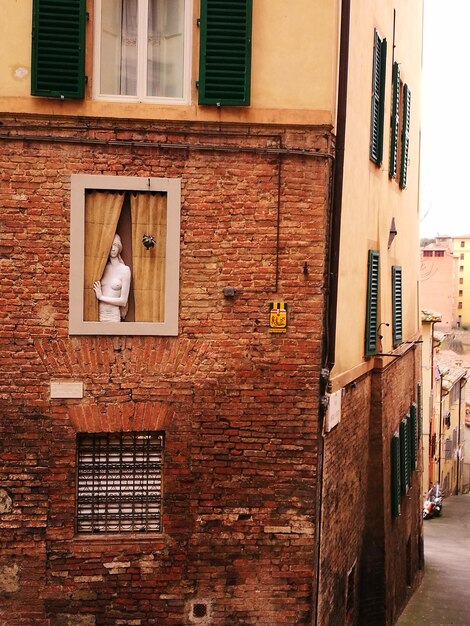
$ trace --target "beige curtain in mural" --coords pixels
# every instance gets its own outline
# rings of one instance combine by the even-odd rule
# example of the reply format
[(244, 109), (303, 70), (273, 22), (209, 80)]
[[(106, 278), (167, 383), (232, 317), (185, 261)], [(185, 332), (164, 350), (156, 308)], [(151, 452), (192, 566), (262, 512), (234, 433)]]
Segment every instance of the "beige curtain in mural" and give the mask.
[[(155, 193), (131, 193), (131, 206), (133, 257), (133, 278), (135, 309), (135, 321), (140, 322), (164, 322), (164, 306), (166, 255), (167, 207), (167, 194)], [(156, 241), (156, 246), (148, 250), (143, 246), (142, 239), (144, 234), (153, 235)]]
[(94, 191), (86, 193), (85, 206), (85, 237), (84, 282), (84, 321), (98, 321), (98, 303), (93, 288), (93, 283), (102, 277), (114, 236), (125, 197), (125, 193), (98, 192)]

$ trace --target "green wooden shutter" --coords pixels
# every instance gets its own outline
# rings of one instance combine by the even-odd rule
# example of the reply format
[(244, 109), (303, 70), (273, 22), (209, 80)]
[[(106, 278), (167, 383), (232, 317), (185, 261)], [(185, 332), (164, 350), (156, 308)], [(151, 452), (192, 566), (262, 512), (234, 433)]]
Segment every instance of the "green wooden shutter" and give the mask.
[(422, 433), (422, 391), (421, 383), (417, 383), (417, 409), (418, 431), (418, 441), (422, 440), (421, 439)]
[(399, 65), (396, 61), (393, 65), (392, 78), (392, 104), (391, 127), (390, 158), (389, 171), (389, 175), (392, 179), (396, 176), (397, 170), (398, 143), (399, 133), (399, 119), (400, 97), (400, 69)]
[(402, 285), (402, 268), (399, 266), (392, 266), (392, 322), (393, 344), (396, 348), (403, 340), (403, 308)]
[(399, 430), (400, 434), (400, 472), (401, 492), (406, 493), (410, 484), (410, 452), (409, 431), (407, 418), (405, 418), (401, 421)]
[(200, 41), (199, 104), (232, 105), (250, 105), (251, 58), (252, 0), (201, 0)]
[(380, 253), (376, 250), (369, 250), (368, 265), (368, 279), (366, 313), (365, 351), (365, 355), (374, 355), (377, 351), (378, 308), (379, 302), (379, 267)]
[(391, 441), (391, 508), (393, 517), (398, 517), (400, 514), (401, 481), (400, 462), (400, 440), (397, 432), (395, 433)]
[(386, 65), (387, 43), (385, 39), (381, 40), (376, 30), (374, 32), (374, 46), (373, 63), (372, 86), (371, 126), (370, 159), (378, 165), (381, 165), (383, 157), (383, 139), (384, 117), (384, 101), (385, 91)]
[(85, 83), (85, 44), (86, 0), (33, 0), (32, 64), (31, 74), (32, 78), (31, 95), (67, 98), (83, 98)]
[(412, 403), (410, 409), (410, 421), (411, 443), (411, 466), (412, 470), (417, 469), (418, 455), (419, 442), (418, 429), (418, 416), (417, 405), (414, 403)]
[(403, 91), (403, 113), (402, 136), (401, 166), (400, 169), (400, 186), (402, 189), (406, 187), (409, 155), (409, 142), (410, 122), (411, 100), (411, 92), (408, 86), (405, 83)]

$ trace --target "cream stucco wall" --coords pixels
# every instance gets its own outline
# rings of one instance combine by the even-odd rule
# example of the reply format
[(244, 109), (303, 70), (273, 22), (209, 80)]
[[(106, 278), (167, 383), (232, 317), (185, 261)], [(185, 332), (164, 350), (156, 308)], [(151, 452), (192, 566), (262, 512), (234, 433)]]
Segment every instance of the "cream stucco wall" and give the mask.
[(199, 12), (199, 0), (193, 0), (191, 101), (190, 105), (170, 105), (97, 101), (92, 99), (93, 69), (93, 1), (88, 0), (87, 7), (91, 15), (87, 28), (87, 49), (86, 62), (89, 79), (86, 98), (82, 101), (64, 101), (30, 96), (31, 16), (32, 0), (2, 0), (2, 23), (8, 25), (0, 41), (0, 111), (56, 114), (194, 120), (208, 120), (279, 123), (300, 123), (333, 125), (335, 118), (339, 5), (337, 1), (311, 0), (255, 0), (253, 10), (251, 101), (250, 107), (229, 107), (197, 106), (197, 93), (195, 85), (198, 75), (199, 33), (196, 23)]
[[(333, 378), (342, 375), (361, 364), (363, 368), (372, 367), (372, 360), (364, 360), (364, 338), (365, 334), (368, 249), (380, 250), (380, 292), (379, 323), (390, 324), (379, 329), (383, 337), (381, 352), (393, 351), (392, 331), (391, 265), (401, 265), (403, 274), (403, 339), (408, 341), (419, 333), (418, 304), (419, 255), (418, 188), (420, 127), (420, 98), (422, 0), (358, 0), (351, 5), (351, 25), (346, 137), (339, 278), (339, 294), (336, 343), (337, 347), (336, 364), (333, 370)], [(411, 118), (408, 182), (406, 190), (400, 190), (397, 180), (390, 180), (388, 173), (389, 164), (392, 63), (392, 55), (400, 63), (401, 80), (411, 88)], [(385, 103), (383, 164), (379, 167), (369, 160), (373, 47), (374, 27), (388, 43)], [(393, 217), (398, 233), (388, 249), (389, 233)], [(396, 11), (394, 48), (394, 8)]]

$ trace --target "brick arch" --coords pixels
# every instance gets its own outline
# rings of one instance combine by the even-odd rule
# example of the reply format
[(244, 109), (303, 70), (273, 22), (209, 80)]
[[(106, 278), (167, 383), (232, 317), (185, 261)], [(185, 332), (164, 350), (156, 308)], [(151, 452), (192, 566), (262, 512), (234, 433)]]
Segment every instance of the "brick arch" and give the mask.
[(160, 402), (137, 402), (107, 403), (83, 402), (69, 408), (69, 418), (77, 432), (125, 432), (150, 430), (155, 431), (167, 429), (171, 423), (174, 411), (168, 404)]

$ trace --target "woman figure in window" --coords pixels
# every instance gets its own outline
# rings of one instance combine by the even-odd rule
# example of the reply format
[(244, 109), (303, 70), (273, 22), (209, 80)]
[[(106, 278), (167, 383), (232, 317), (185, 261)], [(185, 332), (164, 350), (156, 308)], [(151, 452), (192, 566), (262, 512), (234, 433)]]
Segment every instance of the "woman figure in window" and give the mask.
[(126, 317), (128, 306), (128, 300), (130, 288), (131, 274), (130, 268), (125, 265), (121, 256), (122, 244), (120, 236), (116, 233), (111, 247), (108, 260), (101, 280), (94, 282), (93, 288), (96, 296), (99, 301), (99, 321), (114, 322), (119, 322)]

